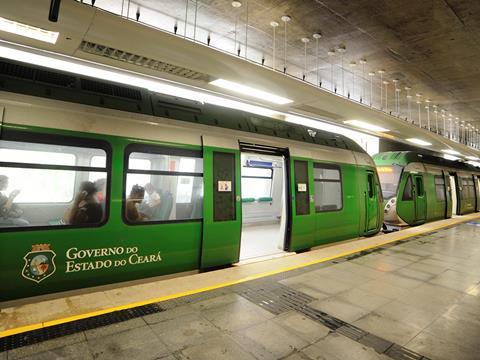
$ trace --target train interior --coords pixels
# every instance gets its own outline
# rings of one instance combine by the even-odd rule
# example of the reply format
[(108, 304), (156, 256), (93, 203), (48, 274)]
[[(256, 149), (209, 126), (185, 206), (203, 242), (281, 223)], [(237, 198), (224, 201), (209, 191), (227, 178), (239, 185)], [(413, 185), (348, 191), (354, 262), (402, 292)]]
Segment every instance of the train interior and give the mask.
[[(6, 180), (6, 184), (2, 185), (1, 193), (2, 203), (12, 197), (13, 203), (9, 211), (0, 218), (0, 227), (17, 227), (62, 225), (66, 224), (65, 219), (80, 191), (81, 184), (86, 181), (95, 182), (99, 190), (97, 194), (104, 210), (104, 200), (106, 193), (106, 154), (104, 150), (100, 149), (1, 140), (0, 145), (0, 158), (8, 160), (15, 159), (14, 167), (0, 167), (0, 175)], [(96, 218), (99, 223), (101, 218)]]
[(261, 257), (272, 256), (282, 253), (284, 248), (287, 213), (286, 204), (286, 188), (287, 184), (285, 166), (285, 160), (283, 156), (251, 153), (242, 152), (241, 157), (242, 221), (242, 227), (240, 257), (240, 261)]
[(457, 215), (457, 194), (456, 177), (454, 173), (450, 173), (449, 177), (450, 181), (450, 185), (452, 202), (452, 216)]

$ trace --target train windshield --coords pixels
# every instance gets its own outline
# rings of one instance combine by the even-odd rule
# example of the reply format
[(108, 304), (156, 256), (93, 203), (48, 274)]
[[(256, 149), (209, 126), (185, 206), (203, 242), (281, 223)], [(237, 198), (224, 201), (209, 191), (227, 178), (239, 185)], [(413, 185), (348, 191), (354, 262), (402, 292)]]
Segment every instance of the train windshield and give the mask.
[(396, 194), (399, 183), (400, 177), (403, 167), (398, 165), (393, 165), (391, 166), (378, 166), (377, 171), (379, 176), (382, 189), (382, 193), (385, 201), (397, 195)]

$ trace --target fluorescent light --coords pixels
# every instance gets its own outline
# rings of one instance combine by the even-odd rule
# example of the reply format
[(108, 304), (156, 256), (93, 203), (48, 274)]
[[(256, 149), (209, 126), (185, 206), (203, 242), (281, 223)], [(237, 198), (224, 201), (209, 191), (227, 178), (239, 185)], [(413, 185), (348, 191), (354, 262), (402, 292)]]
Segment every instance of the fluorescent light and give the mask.
[(480, 158), (473, 156), (466, 156), (466, 158), (473, 161), (477, 161), (480, 160)]
[(42, 41), (53, 44), (55, 44), (60, 33), (42, 29), (40, 28), (17, 22), (0, 17), (0, 31), (4, 31), (10, 33), (34, 39)]
[(385, 128), (358, 120), (348, 120), (343, 122), (346, 124), (348, 124), (357, 127), (376, 132), (388, 132), (389, 130)]
[(269, 109), (214, 95), (163, 82), (146, 76), (138, 75), (124, 71), (120, 71), (113, 68), (67, 58), (62, 58), (50, 56), (42, 55), (5, 46), (0, 45), (0, 57), (8, 58), (14, 60), (40, 66), (78, 74), (123, 84), (145, 88), (155, 92), (215, 105), (239, 110), (270, 117), (279, 117), (279, 113)]
[(420, 139), (414, 138), (413, 138), (406, 139), (406, 140), (417, 145), (426, 146), (431, 146), (432, 144), (426, 141)]
[(459, 160), (459, 158), (455, 156), (447, 154), (443, 155), (443, 156), (445, 159), (454, 161)]
[(452, 149), (444, 149), (441, 151), (447, 154), (454, 155), (461, 155), (461, 153), (459, 153), (459, 152)]
[(480, 162), (474, 161), (467, 161), (467, 163), (476, 167), (480, 167)]
[(254, 97), (263, 100), (277, 104), (281, 105), (293, 102), (292, 100), (260, 90), (234, 82), (222, 79), (218, 79), (210, 82), (209, 84), (229, 90), (235, 92), (245, 95)]

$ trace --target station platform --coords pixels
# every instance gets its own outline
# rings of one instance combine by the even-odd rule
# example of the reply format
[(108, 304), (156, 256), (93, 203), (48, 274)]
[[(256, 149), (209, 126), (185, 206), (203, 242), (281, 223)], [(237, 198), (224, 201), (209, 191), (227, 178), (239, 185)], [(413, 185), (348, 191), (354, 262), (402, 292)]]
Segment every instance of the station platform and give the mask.
[(208, 272), (81, 294), (73, 294), (59, 298), (35, 299), (0, 304), (0, 360), (61, 358), (78, 359), (386, 359), (478, 359), (480, 326), (480, 214), (472, 214), (427, 224), (392, 233), (339, 243), (299, 254)]

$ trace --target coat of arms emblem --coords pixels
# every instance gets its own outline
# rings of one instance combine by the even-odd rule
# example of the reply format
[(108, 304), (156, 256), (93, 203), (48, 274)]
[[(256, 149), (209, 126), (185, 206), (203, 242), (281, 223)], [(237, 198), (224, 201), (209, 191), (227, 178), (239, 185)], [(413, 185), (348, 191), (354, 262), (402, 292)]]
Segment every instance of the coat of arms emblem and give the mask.
[(24, 257), (25, 265), (22, 271), (22, 276), (37, 283), (40, 282), (54, 273), (56, 269), (54, 259), (56, 255), (54, 251), (50, 249), (50, 244), (38, 244), (36, 245), (32, 245), (32, 251), (27, 253)]

